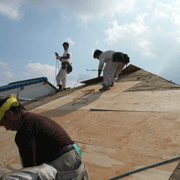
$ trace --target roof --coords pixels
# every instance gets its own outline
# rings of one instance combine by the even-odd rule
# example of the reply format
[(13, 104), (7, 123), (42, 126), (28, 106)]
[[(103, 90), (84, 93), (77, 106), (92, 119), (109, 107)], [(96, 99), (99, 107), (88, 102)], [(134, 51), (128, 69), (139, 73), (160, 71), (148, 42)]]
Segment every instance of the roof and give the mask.
[[(72, 139), (78, 143), (82, 152), (82, 158), (85, 163), (91, 179), (103, 180), (117, 176), (125, 173), (179, 156), (179, 134), (180, 110), (179, 106), (180, 90), (180, 86), (169, 81), (161, 77), (144, 70), (140, 68), (139, 70), (120, 75), (118, 80), (110, 90), (105, 92), (99, 92), (100, 83), (95, 83), (87, 86), (83, 86), (75, 88), (44, 97), (38, 98), (30, 102), (24, 102), (23, 104), (27, 110), (49, 117), (61, 125), (65, 129)], [(3, 162), (0, 168), (3, 172), (10, 170), (21, 168), (18, 155), (18, 150), (13, 142), (14, 132), (4, 133), (7, 131), (0, 127), (1, 142), (0, 143), (1, 148), (0, 161)], [(141, 180), (149, 180), (156, 179), (161, 180), (168, 179), (179, 162), (173, 162), (131, 175), (123, 178), (126, 180), (136, 179)]]
[(56, 89), (55, 85), (54, 87), (50, 82), (48, 82), (48, 78), (46, 77), (42, 77), (38, 78), (31, 79), (20, 81), (9, 83), (8, 85), (2, 86), (0, 88), (0, 92), (1, 92), (17, 88), (30, 85), (35, 84), (42, 82), (43, 82), (47, 83), (51, 86)]

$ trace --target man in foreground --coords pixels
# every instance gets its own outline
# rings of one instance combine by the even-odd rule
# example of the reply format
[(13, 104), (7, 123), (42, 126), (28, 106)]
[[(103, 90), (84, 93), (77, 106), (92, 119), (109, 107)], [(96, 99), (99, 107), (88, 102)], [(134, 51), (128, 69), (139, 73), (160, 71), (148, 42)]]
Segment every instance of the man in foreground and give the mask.
[[(31, 169), (33, 172), (38, 171), (40, 166), (49, 165), (49, 169), (45, 167), (45, 172), (51, 174), (54, 169), (56, 169), (56, 180), (68, 179), (81, 180), (89, 180), (87, 171), (85, 166), (80, 156), (81, 152), (74, 140), (73, 142), (67, 133), (59, 124), (52, 120), (44, 116), (27, 111), (16, 99), (15, 95), (11, 94), (8, 98), (2, 99), (0, 101), (0, 126), (4, 126), (6, 130), (17, 131), (15, 138), (15, 142), (18, 147), (21, 161), (23, 168), (28, 168), (24, 172), (30, 176), (32, 173), (28, 174), (29, 168), (27, 167), (32, 167)], [(16, 171), (14, 175), (14, 173), (12, 172), (0, 178), (0, 179), (5, 180), (11, 180), (17, 173)], [(24, 178), (24, 173), (21, 173), (21, 169), (19, 171), (22, 176), (22, 178), (20, 174), (19, 180)], [(31, 178), (34, 180), (40, 177), (39, 176)]]
[(99, 80), (104, 64), (105, 63), (106, 63), (105, 67), (103, 71), (103, 81), (102, 83), (103, 87), (98, 91), (104, 91), (108, 90), (114, 85), (114, 81), (118, 79), (118, 76), (126, 64), (127, 65), (129, 62), (129, 56), (128, 58), (127, 54), (123, 54), (123, 53), (110, 50), (104, 52), (100, 50), (95, 50), (93, 57), (99, 60), (98, 74), (98, 78)]

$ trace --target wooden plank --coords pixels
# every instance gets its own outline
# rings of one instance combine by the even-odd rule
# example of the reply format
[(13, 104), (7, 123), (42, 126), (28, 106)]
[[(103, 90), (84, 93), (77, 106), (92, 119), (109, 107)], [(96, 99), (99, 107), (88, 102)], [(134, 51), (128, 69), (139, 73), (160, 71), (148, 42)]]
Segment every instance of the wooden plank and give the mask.
[(179, 180), (180, 178), (180, 163), (179, 163), (172, 174), (168, 180)]

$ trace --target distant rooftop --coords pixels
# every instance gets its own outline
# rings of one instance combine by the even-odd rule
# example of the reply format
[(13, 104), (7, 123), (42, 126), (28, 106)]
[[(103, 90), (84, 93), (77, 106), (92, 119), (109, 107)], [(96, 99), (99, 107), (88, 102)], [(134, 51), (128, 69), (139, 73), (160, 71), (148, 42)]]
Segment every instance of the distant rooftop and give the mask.
[(9, 83), (9, 84), (4, 86), (0, 86), (0, 92), (1, 92), (13, 89), (20, 87), (34, 84), (42, 82), (46, 82), (47, 83), (54, 88), (56, 88), (56, 87), (52, 85), (52, 84), (48, 82), (48, 78), (46, 77), (42, 77), (38, 78), (31, 79), (20, 81)]

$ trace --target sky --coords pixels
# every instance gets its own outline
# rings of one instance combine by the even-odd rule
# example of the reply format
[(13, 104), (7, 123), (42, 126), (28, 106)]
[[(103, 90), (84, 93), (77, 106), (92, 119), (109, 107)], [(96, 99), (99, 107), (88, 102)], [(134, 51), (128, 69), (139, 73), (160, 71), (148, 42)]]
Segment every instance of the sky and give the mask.
[(93, 58), (94, 50), (99, 49), (103, 51), (110, 50), (114, 50), (128, 54), (130, 58), (130, 63), (152, 73), (156, 74), (175, 83), (180, 84), (179, 72), (180, 66), (180, 1), (176, 0), (90, 0), (64, 0), (0, 0), (0, 87), (12, 82), (41, 77), (47, 77), (50, 83), (56, 86), (55, 77), (60, 67), (60, 62), (56, 60), (54, 52), (58, 52), (60, 56), (64, 54), (63, 42), (68, 42), (72, 55), (72, 60), (73, 72), (68, 75), (67, 82), (67, 87), (73, 87), (80, 85), (79, 81), (85, 80), (97, 77), (98, 60)]

